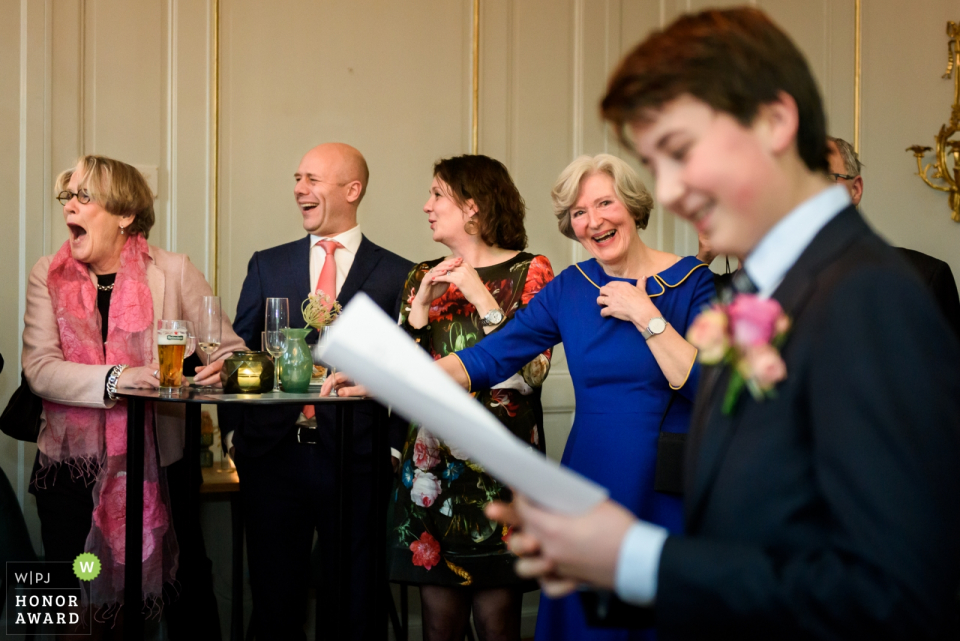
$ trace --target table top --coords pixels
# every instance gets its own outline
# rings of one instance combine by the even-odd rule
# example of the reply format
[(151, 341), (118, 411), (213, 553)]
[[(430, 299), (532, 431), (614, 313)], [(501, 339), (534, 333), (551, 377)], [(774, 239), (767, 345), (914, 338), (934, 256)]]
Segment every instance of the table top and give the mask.
[(215, 462), (213, 467), (207, 468), (202, 468), (203, 483), (200, 488), (200, 494), (207, 494), (235, 492), (239, 492), (239, 480), (236, 468), (232, 467), (225, 470), (221, 469), (219, 462)]
[(121, 398), (141, 398), (154, 401), (176, 403), (222, 404), (277, 405), (291, 404), (302, 405), (307, 404), (346, 403), (372, 400), (366, 397), (324, 397), (317, 392), (300, 394), (281, 392), (269, 392), (261, 394), (226, 394), (219, 388), (204, 389), (184, 386), (170, 393), (161, 394), (159, 390), (151, 389), (131, 389), (117, 390), (117, 396)]

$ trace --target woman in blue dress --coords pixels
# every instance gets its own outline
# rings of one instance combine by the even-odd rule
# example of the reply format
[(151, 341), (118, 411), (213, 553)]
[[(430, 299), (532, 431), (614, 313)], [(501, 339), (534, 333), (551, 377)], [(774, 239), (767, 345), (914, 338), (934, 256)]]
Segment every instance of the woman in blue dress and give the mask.
[[(699, 373), (695, 348), (683, 339), (690, 324), (714, 294), (713, 276), (707, 267), (693, 256), (684, 258), (648, 247), (638, 233), (646, 227), (653, 201), (635, 172), (623, 161), (609, 154), (578, 158), (561, 173), (552, 195), (561, 233), (579, 241), (594, 258), (567, 268), (537, 294), (512, 322), (477, 345), (440, 360), (439, 364), (466, 388), (483, 389), (511, 375), (538, 353), (562, 341), (576, 392), (576, 415), (561, 462), (609, 489), (611, 498), (632, 510), (640, 518), (663, 526), (675, 533), (682, 529), (682, 499), (653, 490), (660, 420), (665, 432), (687, 431)], [(577, 595), (559, 599), (541, 598), (536, 634), (537, 640), (577, 639), (653, 639), (652, 631), (587, 628)]]

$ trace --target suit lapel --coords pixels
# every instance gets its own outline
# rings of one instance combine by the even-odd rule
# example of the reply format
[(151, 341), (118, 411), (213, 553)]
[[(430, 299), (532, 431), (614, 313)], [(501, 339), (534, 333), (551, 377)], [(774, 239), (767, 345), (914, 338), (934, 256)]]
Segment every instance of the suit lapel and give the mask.
[(352, 298), (361, 288), (381, 259), (380, 248), (363, 236), (351, 268), (341, 288), (337, 301), (343, 306), (347, 305)]
[(732, 416), (723, 416), (721, 408), (731, 372), (730, 367), (712, 367), (713, 385), (704, 390), (705, 394), (695, 409), (690, 430), (691, 438), (688, 456), (687, 495), (685, 501), (687, 528), (693, 530), (705, 504), (705, 500), (739, 420), (739, 411)]
[(310, 263), (311, 237), (308, 235), (296, 244), (295, 248), (287, 257), (288, 263), (286, 272), (289, 276), (289, 281), (279, 291), (285, 291), (292, 292), (294, 297), (290, 299), (290, 315), (291, 327), (305, 327), (300, 310), (301, 304), (313, 290), (313, 285), (310, 281)]
[[(706, 501), (727, 449), (744, 413), (744, 405), (756, 402), (744, 392), (737, 409), (732, 416), (723, 416), (721, 407), (731, 372), (729, 367), (708, 368), (709, 380), (700, 379), (702, 387), (692, 418), (690, 448), (687, 457), (688, 472), (687, 476), (686, 517), (688, 530), (694, 531), (706, 505)], [(815, 289), (818, 274), (841, 254), (855, 239), (869, 232), (869, 228), (852, 205), (841, 212), (821, 230), (787, 273), (772, 297), (779, 302), (794, 324), (800, 322), (804, 307)]]

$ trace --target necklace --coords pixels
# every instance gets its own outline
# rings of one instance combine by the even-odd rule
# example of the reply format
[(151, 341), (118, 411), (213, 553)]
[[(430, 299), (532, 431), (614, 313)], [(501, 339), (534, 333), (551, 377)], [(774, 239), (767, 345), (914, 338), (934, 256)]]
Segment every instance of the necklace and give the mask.
[(111, 283), (111, 284), (106, 286), (98, 284), (97, 282), (96, 286), (98, 290), (103, 291), (112, 291), (113, 288), (115, 283)]

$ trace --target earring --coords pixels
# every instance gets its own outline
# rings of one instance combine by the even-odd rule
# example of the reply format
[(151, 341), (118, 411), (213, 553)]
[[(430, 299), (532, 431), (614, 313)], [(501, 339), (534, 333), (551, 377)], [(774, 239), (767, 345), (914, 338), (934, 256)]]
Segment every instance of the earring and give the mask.
[(478, 225), (475, 217), (470, 217), (464, 225), (464, 229), (467, 234), (472, 235), (476, 235), (478, 232)]
[(125, 229), (121, 224), (120, 229), (121, 236), (125, 234)]

